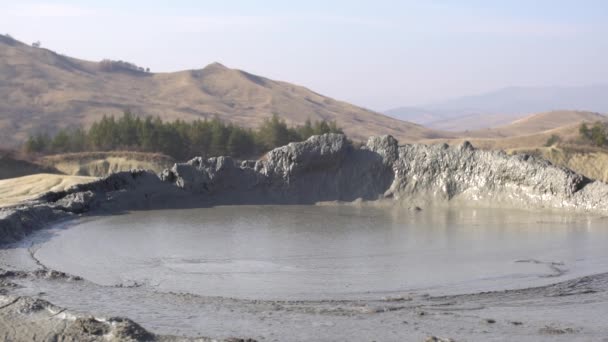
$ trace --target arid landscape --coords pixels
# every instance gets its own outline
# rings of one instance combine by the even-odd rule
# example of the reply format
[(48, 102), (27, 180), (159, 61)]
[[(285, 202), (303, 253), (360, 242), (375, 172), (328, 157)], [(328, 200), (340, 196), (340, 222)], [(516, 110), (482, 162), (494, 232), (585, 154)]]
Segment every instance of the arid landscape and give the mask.
[(608, 93), (604, 17), (607, 7), (600, 3), (540, 2), (533, 7), (521, 0), (506, 3), (438, 2), (317, 2), (261, 3), (142, 2), (0, 2), (0, 21), (9, 33), (0, 33), (0, 341), (379, 341), (608, 341)]
[(104, 115), (120, 116), (126, 109), (140, 115), (159, 116), (166, 120), (179, 119), (186, 120), (219, 118), (245, 127), (254, 127), (273, 114), (278, 114), (290, 124), (303, 124), (307, 119), (335, 121), (353, 138), (362, 140), (372, 135), (390, 134), (405, 142), (426, 138), (443, 137), (441, 133), (413, 124), (394, 119), (356, 106), (321, 95), (303, 87), (285, 82), (272, 80), (214, 63), (198, 70), (188, 70), (170, 73), (149, 73), (123, 68), (107, 71), (98, 63), (60, 55), (44, 48), (35, 48), (5, 36), (0, 36), (0, 74), (4, 76), (0, 82), (0, 97), (6, 100), (0, 104), (0, 133), (4, 138), (1, 144), (5, 147), (14, 147), (27, 140), (28, 136), (42, 131), (52, 133), (63, 127), (87, 126)]
[[(86, 61), (57, 54), (51, 50), (32, 47), (6, 36), (0, 36), (0, 74), (8, 75), (0, 86), (0, 92), (6, 100), (1, 105), (0, 132), (5, 138), (2, 143), (4, 148), (19, 149), (29, 136), (43, 132), (51, 134), (62, 128), (86, 127), (105, 115), (120, 116), (125, 109), (139, 116), (158, 116), (165, 120), (188, 120), (217, 118), (246, 127), (256, 127), (273, 114), (277, 114), (289, 124), (302, 124), (307, 120), (334, 120), (352, 140), (364, 141), (368, 136), (390, 134), (403, 143), (440, 143), (457, 144), (468, 141), (478, 148), (536, 155), (595, 179), (606, 180), (607, 149), (580, 142), (578, 129), (582, 123), (608, 122), (608, 117), (599, 113), (568, 110), (523, 114), (466, 115), (449, 119), (449, 130), (439, 130), (404, 121), (396, 120), (381, 114), (323, 96), (303, 87), (269, 79), (214, 63), (202, 69), (158, 74), (121, 67), (109, 70), (103, 68), (104, 63)], [(16, 176), (34, 173), (32, 167), (56, 174), (101, 177), (115, 171), (143, 168), (159, 172), (173, 163), (170, 157), (118, 152), (90, 153), (56, 155), (33, 158), (15, 158), (33, 166), (4, 166), (0, 172)], [(422, 109), (408, 108), (408, 113), (422, 117), (428, 114)], [(554, 135), (561, 139), (552, 146), (547, 146), (547, 141)], [(434, 122), (437, 116), (422, 122)], [(464, 129), (464, 127), (486, 127), (475, 129)]]

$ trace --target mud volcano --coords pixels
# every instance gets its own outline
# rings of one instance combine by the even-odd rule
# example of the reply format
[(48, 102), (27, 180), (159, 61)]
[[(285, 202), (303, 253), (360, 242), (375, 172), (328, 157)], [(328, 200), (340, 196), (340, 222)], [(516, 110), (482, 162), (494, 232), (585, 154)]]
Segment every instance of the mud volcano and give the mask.
[[(587, 340), (605, 336), (608, 275), (608, 223), (602, 216), (608, 211), (608, 186), (536, 158), (476, 150), (466, 143), (460, 146), (399, 145), (392, 137), (371, 138), (361, 149), (353, 146), (344, 136), (329, 134), (275, 149), (260, 161), (239, 161), (226, 157), (205, 159), (197, 158), (164, 171), (159, 177), (144, 170), (122, 173), (59, 193), (50, 193), (29, 204), (2, 211), (0, 225), (3, 296), (0, 312), (0, 327), (7, 327), (6, 339), (43, 334), (78, 339), (100, 340), (110, 335), (120, 340), (179, 340), (181, 335), (220, 338), (244, 336), (262, 340), (422, 340), (433, 334), (475, 340), (488, 337), (513, 336), (526, 342), (566, 334), (569, 340)], [(93, 318), (81, 321), (92, 312), (98, 317), (126, 316), (142, 324), (143, 328), (127, 320)], [(45, 299), (60, 307), (32, 299)]]

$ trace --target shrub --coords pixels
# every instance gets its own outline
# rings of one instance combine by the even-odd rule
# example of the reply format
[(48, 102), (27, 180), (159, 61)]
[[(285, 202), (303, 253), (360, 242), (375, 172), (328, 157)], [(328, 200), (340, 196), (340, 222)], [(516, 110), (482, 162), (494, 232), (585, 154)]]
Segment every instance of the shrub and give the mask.
[(560, 142), (561, 142), (561, 137), (555, 134), (554, 134), (550, 136), (550, 137), (545, 144), (546, 147), (549, 147), (554, 145)]

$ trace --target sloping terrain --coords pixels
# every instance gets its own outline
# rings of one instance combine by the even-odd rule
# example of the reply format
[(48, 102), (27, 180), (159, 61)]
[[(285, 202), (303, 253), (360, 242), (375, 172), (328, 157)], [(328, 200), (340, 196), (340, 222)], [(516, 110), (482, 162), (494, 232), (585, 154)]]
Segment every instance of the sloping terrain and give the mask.
[(27, 176), (0, 180), (0, 207), (16, 204), (23, 201), (35, 198), (49, 191), (62, 191), (67, 189), (76, 184), (88, 183), (98, 178), (92, 177), (87, 177), (71, 176), (39, 173)]
[(554, 111), (531, 115), (514, 121), (506, 125), (502, 125), (494, 128), (472, 131), (465, 134), (467, 136), (479, 138), (494, 138), (524, 136), (537, 134), (553, 130), (569, 127), (573, 125), (579, 125), (584, 122), (591, 123), (600, 121), (604, 122), (608, 121), (608, 117), (597, 113), (580, 111)]
[(462, 131), (468, 131), (466, 132), (481, 130), (508, 125), (513, 122), (513, 121), (527, 116), (528, 115), (498, 114), (479, 113), (477, 114), (469, 114), (453, 118), (445, 118), (439, 119), (424, 125), (427, 127), (434, 127), (442, 130), (455, 132)]
[(445, 142), (451, 144), (456, 143), (460, 143), (467, 140), (477, 147), (485, 149), (497, 149), (534, 148), (544, 146), (549, 138), (553, 135), (559, 136), (562, 141), (573, 141), (577, 139), (579, 135), (579, 128), (581, 123), (608, 122), (608, 117), (597, 113), (577, 111), (555, 111), (532, 115), (512, 122), (510, 124), (492, 128), (462, 132), (457, 134), (459, 137), (452, 139), (428, 139), (423, 141), (430, 143), (440, 143)]
[(0, 151), (0, 180), (4, 179), (24, 176), (39, 173), (53, 173), (57, 171), (51, 167), (46, 167), (30, 161), (24, 160), (17, 158), (12, 154), (8, 152), (4, 152)]
[(598, 85), (562, 87), (553, 86), (541, 87), (509, 87), (481, 94), (456, 98), (444, 101), (426, 104), (417, 108), (407, 107), (402, 107), (384, 111), (388, 115), (403, 120), (414, 122), (433, 129), (453, 131), (475, 130), (507, 124), (512, 121), (534, 113), (561, 110), (579, 110), (608, 113), (608, 99), (605, 95), (608, 91), (608, 84)]
[(60, 55), (46, 49), (30, 47), (6, 36), (0, 36), (0, 96), (3, 100), (0, 104), (0, 128), (1, 144), (13, 147), (25, 141), (30, 134), (40, 132), (52, 133), (60, 127), (75, 126), (86, 126), (105, 115), (121, 115), (122, 111), (129, 109), (136, 115), (157, 115), (164, 119), (181, 119), (190, 120), (216, 117), (245, 127), (254, 127), (273, 114), (277, 114), (286, 120), (288, 124), (301, 124), (308, 120), (335, 120), (352, 139), (362, 140), (371, 135), (391, 134), (403, 141), (412, 141), (424, 138), (448, 137), (418, 125), (398, 120), (343, 102), (326, 97), (303, 87), (250, 74), (246, 72), (228, 68), (218, 63), (211, 64), (203, 69), (166, 73), (151, 73), (119, 67), (108, 69), (101, 63), (80, 60)]
[(80, 176), (103, 177), (107, 176), (111, 173), (116, 172), (127, 171), (135, 169), (144, 169), (159, 173), (163, 170), (172, 166), (175, 161), (170, 157), (160, 154), (133, 152), (105, 152), (73, 153), (47, 156), (43, 157), (39, 160), (40, 164), (57, 170), (61, 173), (67, 175)]
[(172, 158), (159, 154), (135, 152), (92, 152), (88, 153), (76, 153), (55, 155), (42, 157), (32, 161), (21, 160), (8, 154), (0, 155), (0, 206), (11, 205), (40, 195), (49, 191), (59, 191), (64, 190), (75, 184), (85, 183), (100, 177), (105, 177), (115, 172), (143, 169), (158, 173), (171, 166), (175, 162)]

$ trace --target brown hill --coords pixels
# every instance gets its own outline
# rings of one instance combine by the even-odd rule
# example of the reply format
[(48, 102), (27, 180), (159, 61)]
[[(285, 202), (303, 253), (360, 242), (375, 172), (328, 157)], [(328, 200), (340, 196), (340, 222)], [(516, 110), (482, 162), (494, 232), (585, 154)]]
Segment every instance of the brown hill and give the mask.
[(200, 70), (191, 70), (169, 73), (148, 73), (117, 63), (84, 61), (60, 55), (46, 49), (30, 47), (6, 36), (0, 36), (0, 104), (0, 127), (1, 145), (14, 146), (24, 141), (30, 134), (42, 131), (52, 133), (60, 127), (87, 125), (105, 115), (120, 115), (122, 111), (128, 109), (138, 115), (158, 115), (165, 119), (179, 118), (188, 120), (217, 116), (223, 120), (250, 127), (257, 126), (264, 119), (276, 113), (290, 124), (302, 124), (306, 119), (317, 120), (336, 120), (349, 136), (355, 139), (364, 139), (371, 135), (390, 134), (404, 142), (427, 138), (448, 137), (441, 133), (430, 130), (418, 125), (391, 118), (359, 107), (318, 94), (304, 87), (269, 79), (226, 67), (218, 63), (212, 64)]
[(460, 143), (465, 140), (469, 141), (475, 146), (486, 149), (501, 149), (506, 150), (535, 148), (544, 146), (549, 138), (553, 135), (557, 135), (565, 142), (575, 142), (579, 136), (579, 128), (581, 123), (608, 122), (608, 117), (597, 113), (578, 111), (556, 111), (536, 114), (514, 121), (510, 124), (493, 128), (458, 133), (456, 138), (425, 139), (424, 142), (431, 143), (446, 142), (450, 144)]
[(485, 113), (481, 114), (472, 114), (451, 118), (441, 119), (425, 124), (425, 126), (434, 129), (452, 132), (471, 131), (476, 131), (494, 127), (497, 127), (510, 124), (514, 120), (521, 118), (526, 115), (521, 115), (517, 116), (512, 114), (490, 114)]
[(514, 121), (506, 125), (499, 126), (494, 128), (485, 129), (463, 133), (464, 136), (475, 138), (497, 138), (523, 136), (537, 134), (554, 130), (573, 126), (577, 126), (584, 122), (590, 123), (600, 121), (608, 121), (608, 117), (597, 113), (581, 111), (554, 111), (531, 115)]

